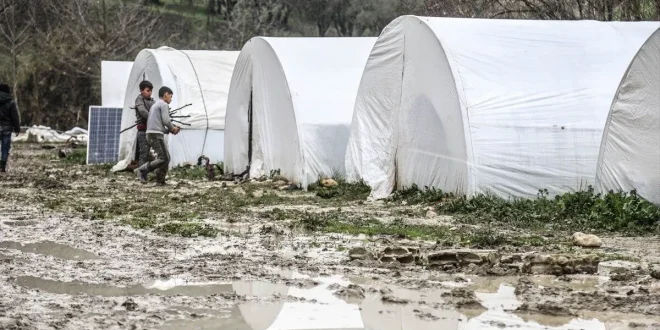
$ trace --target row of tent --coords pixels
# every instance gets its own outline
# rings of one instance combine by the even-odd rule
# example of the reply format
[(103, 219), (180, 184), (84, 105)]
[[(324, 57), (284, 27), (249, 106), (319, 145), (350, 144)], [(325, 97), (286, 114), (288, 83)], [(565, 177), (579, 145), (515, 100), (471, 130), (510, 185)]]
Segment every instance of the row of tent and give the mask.
[[(181, 51), (166, 47), (141, 51), (133, 63), (123, 95), (122, 128), (135, 123), (133, 104), (141, 80), (152, 80), (156, 90), (164, 84), (174, 90), (172, 109), (191, 103), (181, 114), (188, 115), (191, 126), (168, 139), (174, 165), (195, 161), (203, 153), (214, 162), (223, 161), (227, 172), (240, 173), (248, 169), (252, 178), (277, 171), (304, 187), (324, 176), (343, 175), (350, 181), (363, 180), (372, 187), (372, 198), (384, 198), (394, 190), (414, 185), (469, 195), (489, 193), (504, 197), (534, 197), (540, 188), (554, 195), (594, 185), (599, 191), (636, 190), (640, 196), (660, 205), (660, 22), (537, 21), (442, 18), (403, 16), (390, 23), (377, 38), (253, 38), (239, 51)], [(135, 159), (135, 129), (121, 135), (117, 171), (125, 169)]]

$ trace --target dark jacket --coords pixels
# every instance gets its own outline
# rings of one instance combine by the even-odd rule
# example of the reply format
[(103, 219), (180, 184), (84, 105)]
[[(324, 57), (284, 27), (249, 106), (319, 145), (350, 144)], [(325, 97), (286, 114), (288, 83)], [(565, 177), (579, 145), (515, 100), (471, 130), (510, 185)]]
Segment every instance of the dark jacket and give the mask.
[(135, 101), (135, 107), (138, 126), (137, 124), (137, 130), (147, 130), (147, 120), (149, 115), (149, 111), (155, 102), (154, 98), (148, 98), (150, 99), (144, 98), (140, 93)]
[(5, 132), (9, 131), (13, 131), (15, 133), (20, 133), (20, 120), (17, 106), (13, 98), (10, 94), (4, 92), (0, 92), (0, 130)]

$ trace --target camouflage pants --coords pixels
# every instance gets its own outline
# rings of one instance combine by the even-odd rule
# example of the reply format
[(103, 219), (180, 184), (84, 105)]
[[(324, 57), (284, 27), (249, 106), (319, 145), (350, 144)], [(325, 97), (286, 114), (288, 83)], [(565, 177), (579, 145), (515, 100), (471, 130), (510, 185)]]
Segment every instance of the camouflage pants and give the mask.
[(149, 162), (148, 168), (149, 172), (154, 172), (158, 183), (164, 183), (168, 171), (170, 160), (170, 155), (164, 140), (165, 135), (161, 134), (147, 133), (147, 140), (150, 146), (154, 151), (157, 155), (156, 160)]
[(149, 161), (150, 151), (150, 146), (147, 140), (146, 133), (145, 131), (137, 131), (137, 141), (138, 159), (138, 163), (140, 167)]

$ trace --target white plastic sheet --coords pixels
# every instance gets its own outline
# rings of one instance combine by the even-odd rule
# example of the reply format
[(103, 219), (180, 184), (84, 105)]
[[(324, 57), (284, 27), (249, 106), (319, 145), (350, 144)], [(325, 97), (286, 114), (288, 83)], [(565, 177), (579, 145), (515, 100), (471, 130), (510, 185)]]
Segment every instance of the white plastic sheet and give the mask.
[(66, 142), (73, 137), (78, 142), (88, 143), (88, 134), (87, 130), (77, 127), (62, 133), (59, 132), (49, 127), (40, 125), (34, 125), (26, 130), (26, 132), (17, 137), (12, 134), (12, 141), (17, 142), (44, 143), (62, 143)]
[(126, 90), (132, 68), (133, 62), (125, 61), (102, 61), (101, 71), (102, 73), (102, 106), (119, 108), (123, 107), (125, 98)]
[[(214, 163), (223, 160), (225, 117), (228, 91), (235, 63), (239, 53), (238, 51), (182, 51), (167, 47), (163, 47), (156, 49), (146, 49), (140, 52), (134, 62), (123, 102), (122, 130), (134, 125), (136, 120), (135, 111), (131, 109), (139, 92), (139, 83), (145, 79), (151, 81), (154, 86), (153, 97), (158, 99), (158, 90), (163, 86), (170, 87), (174, 93), (170, 109), (176, 109), (188, 104), (192, 104), (176, 114), (190, 116), (179, 120), (192, 126), (182, 126), (182, 131), (177, 135), (168, 135), (168, 144), (171, 157), (170, 167), (188, 163), (196, 163), (200, 155), (206, 155)], [(137, 129), (133, 128), (120, 135), (119, 162), (113, 167), (113, 171), (123, 171), (135, 158), (135, 152)]]
[(660, 206), (660, 30), (657, 30), (647, 41), (634, 59), (620, 85), (610, 111), (601, 147), (596, 180), (596, 186), (600, 192), (617, 191), (630, 191), (635, 189), (640, 196)]
[(504, 197), (533, 197), (541, 189), (557, 194), (594, 184), (597, 160), (607, 114), (619, 83), (636, 52), (660, 24), (656, 22), (631, 23), (583, 21), (545, 21), (426, 18), (406, 16), (394, 21), (382, 32), (367, 63), (358, 93), (346, 160), (347, 175), (351, 179), (363, 178), (372, 188), (372, 198), (385, 198), (397, 187), (427, 186), (461, 194), (491, 193)]
[(304, 187), (319, 177), (345, 173), (344, 159), (356, 93), (364, 66), (376, 38), (264, 38), (258, 37), (251, 40), (245, 45), (237, 62), (229, 95), (225, 147), (225, 165), (228, 171), (242, 173), (248, 164), (249, 133), (248, 110), (252, 100), (253, 114), (253, 150), (250, 176), (255, 177), (267, 174), (272, 170), (280, 170), (281, 174)]

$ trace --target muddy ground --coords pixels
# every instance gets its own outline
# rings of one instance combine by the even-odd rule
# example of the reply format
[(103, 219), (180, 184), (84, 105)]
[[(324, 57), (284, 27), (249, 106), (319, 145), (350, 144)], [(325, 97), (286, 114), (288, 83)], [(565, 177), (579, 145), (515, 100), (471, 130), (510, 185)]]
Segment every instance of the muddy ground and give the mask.
[(140, 184), (132, 173), (111, 173), (108, 166), (83, 166), (79, 150), (66, 160), (58, 159), (56, 150), (37, 145), (15, 143), (8, 172), (0, 177), (0, 329), (235, 329), (239, 330), (294, 329), (455, 329), (513, 328), (600, 329), (660, 329), (660, 239), (656, 236), (621, 237), (606, 235), (600, 248), (575, 247), (568, 231), (526, 229), (456, 221), (453, 216), (439, 215), (425, 204), (412, 204), (405, 201), (367, 202), (360, 188), (348, 187), (319, 192), (289, 190), (283, 177), (239, 184), (205, 180), (203, 171), (194, 168), (172, 170), (167, 187)]

